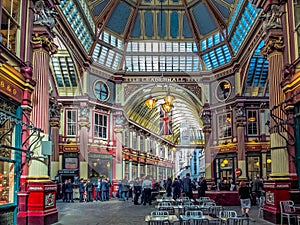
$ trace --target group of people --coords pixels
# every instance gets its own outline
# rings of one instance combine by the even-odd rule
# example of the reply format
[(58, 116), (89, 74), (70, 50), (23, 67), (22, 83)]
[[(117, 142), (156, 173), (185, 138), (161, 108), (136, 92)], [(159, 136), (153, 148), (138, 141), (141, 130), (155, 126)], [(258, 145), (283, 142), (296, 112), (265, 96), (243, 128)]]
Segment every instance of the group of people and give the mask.
[(180, 197), (183, 192), (187, 197), (192, 198), (193, 198), (193, 191), (198, 191), (198, 198), (200, 197), (204, 197), (205, 195), (205, 191), (208, 189), (207, 184), (205, 177), (200, 177), (198, 181), (195, 179), (191, 179), (190, 177), (190, 173), (187, 173), (185, 177), (182, 180), (179, 175), (172, 183), (172, 181), (170, 177), (167, 179), (164, 185), (165, 191), (166, 189), (167, 196), (173, 196), (174, 200)]
[[(79, 202), (93, 202), (94, 198), (93, 197), (94, 187), (96, 191), (95, 201), (99, 201), (97, 200), (104, 201), (108, 201), (110, 197), (110, 191), (111, 183), (109, 179), (110, 178), (98, 178), (98, 181), (94, 183), (93, 184), (89, 178), (85, 183), (84, 179), (80, 179), (77, 185), (78, 186), (79, 196)], [(64, 183), (62, 185), (62, 198), (63, 202), (74, 202), (73, 195), (73, 191), (75, 187), (75, 184), (71, 182), (73, 181), (70, 179), (66, 179)]]

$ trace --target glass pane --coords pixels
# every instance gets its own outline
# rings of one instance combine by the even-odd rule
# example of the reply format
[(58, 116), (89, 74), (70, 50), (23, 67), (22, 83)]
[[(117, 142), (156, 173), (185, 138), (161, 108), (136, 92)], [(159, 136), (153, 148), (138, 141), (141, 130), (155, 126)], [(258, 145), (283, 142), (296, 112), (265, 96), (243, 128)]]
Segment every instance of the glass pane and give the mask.
[(14, 202), (14, 163), (0, 161), (0, 205), (9, 204), (10, 204)]

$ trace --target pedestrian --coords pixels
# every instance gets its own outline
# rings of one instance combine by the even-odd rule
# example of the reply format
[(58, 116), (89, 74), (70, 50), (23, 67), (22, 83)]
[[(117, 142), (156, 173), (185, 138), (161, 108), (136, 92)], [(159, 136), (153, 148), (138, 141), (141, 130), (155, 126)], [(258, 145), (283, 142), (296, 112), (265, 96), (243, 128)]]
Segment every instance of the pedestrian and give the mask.
[(172, 182), (173, 195), (173, 199), (175, 200), (179, 198), (181, 194), (181, 185), (178, 179), (176, 178), (175, 177), (173, 184)]
[(62, 198), (63, 202), (67, 202), (68, 200), (68, 195), (66, 191), (68, 180), (66, 179), (62, 185)]
[(89, 180), (91, 179), (88, 179), (86, 185), (87, 198), (87, 202), (93, 202), (93, 196), (92, 198), (93, 188), (93, 183)]
[(200, 177), (198, 184), (198, 198), (203, 197), (205, 197), (205, 193), (207, 189), (207, 183), (205, 178), (204, 177)]
[(151, 194), (152, 188), (152, 182), (149, 178), (149, 176), (146, 176), (146, 177), (142, 184), (142, 189), (144, 193), (144, 200), (143, 205), (146, 205), (146, 203), (149, 203), (150, 206), (152, 203), (152, 198)]
[(108, 192), (107, 187), (108, 187), (107, 184), (107, 180), (105, 179), (102, 180), (101, 191), (102, 191), (101, 194), (101, 201), (106, 201), (107, 199), (107, 190)]
[(81, 178), (79, 183), (78, 184), (79, 193), (80, 195), (79, 202), (83, 202), (84, 200), (84, 195), (85, 189), (84, 185), (83, 178)]
[(111, 187), (111, 182), (109, 178), (106, 178), (107, 184), (107, 198), (106, 198), (108, 202), (110, 198), (111, 189), (110, 191)]
[(121, 181), (122, 189), (121, 196), (123, 201), (129, 200), (128, 199), (129, 185), (127, 177), (126, 177)]
[(246, 185), (245, 181), (241, 181), (239, 185), (239, 190), (238, 190), (241, 206), (242, 215), (248, 217), (249, 217), (249, 211), (251, 207), (251, 193), (250, 188)]
[(101, 192), (102, 182), (101, 178), (98, 178), (98, 180), (95, 184), (96, 190), (96, 198), (95, 199), (96, 201), (101, 200)]
[(66, 185), (66, 190), (68, 198), (67, 197), (67, 202), (74, 202), (73, 197), (73, 192), (74, 186), (71, 180), (72, 179), (69, 179)]
[(193, 199), (192, 184), (192, 182), (190, 178), (190, 173), (187, 173), (185, 178), (184, 178), (182, 182), (183, 182), (183, 190), (185, 194), (185, 196), (190, 197), (188, 198)]
[(134, 188), (133, 186), (134, 194), (134, 198), (133, 200), (135, 205), (139, 205), (138, 201), (141, 194), (142, 188), (140, 180), (137, 178), (134, 183)]
[(171, 197), (172, 195), (172, 181), (171, 177), (168, 177), (166, 183), (166, 189), (167, 197)]

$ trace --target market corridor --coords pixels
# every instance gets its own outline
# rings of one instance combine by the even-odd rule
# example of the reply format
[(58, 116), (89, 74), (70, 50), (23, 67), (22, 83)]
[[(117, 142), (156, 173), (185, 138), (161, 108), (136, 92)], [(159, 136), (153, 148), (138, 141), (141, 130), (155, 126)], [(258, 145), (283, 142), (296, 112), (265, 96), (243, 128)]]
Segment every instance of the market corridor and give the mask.
[[(95, 201), (91, 203), (80, 203), (76, 200), (75, 203), (63, 203), (60, 201), (57, 202), (57, 208), (59, 212), (59, 217), (58, 222), (53, 225), (105, 225), (103, 224), (112, 225), (146, 225), (145, 216), (155, 209), (155, 201), (153, 205), (134, 205), (131, 200), (124, 202), (117, 199), (111, 199), (110, 201), (106, 202)], [(250, 212), (250, 225), (270, 225), (270, 223), (261, 219), (257, 220), (258, 210), (257, 206), (253, 206)], [(237, 210), (236, 211), (240, 213), (240, 206), (229, 206), (225, 208)]]

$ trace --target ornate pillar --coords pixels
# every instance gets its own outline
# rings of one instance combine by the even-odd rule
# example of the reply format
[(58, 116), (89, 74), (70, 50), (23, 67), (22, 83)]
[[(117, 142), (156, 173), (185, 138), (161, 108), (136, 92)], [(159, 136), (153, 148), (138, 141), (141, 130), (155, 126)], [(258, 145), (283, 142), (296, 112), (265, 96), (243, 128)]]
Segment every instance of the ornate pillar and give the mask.
[[(33, 48), (33, 78), (36, 82), (36, 86), (32, 98), (32, 103), (33, 107), (31, 119), (34, 125), (42, 130), (44, 134), (41, 134), (41, 141), (49, 141), (49, 70), (50, 54), (54, 54), (57, 50), (57, 46), (51, 41), (52, 35), (50, 31), (45, 27), (34, 27), (34, 34), (31, 41)], [(31, 165), (29, 169), (29, 175), (37, 177), (39, 176), (48, 178), (48, 169), (47, 165), (39, 160), (32, 160)], [(41, 152), (41, 148), (37, 147), (34, 151), (34, 156), (38, 157), (42, 155)]]
[(53, 148), (52, 154), (50, 162), (50, 176), (51, 180), (54, 180), (56, 175), (58, 174), (59, 166), (59, 136), (60, 120), (60, 116), (61, 116), (60, 112), (60, 108), (57, 102), (55, 102), (51, 104), (49, 112), (50, 116), (49, 124), (51, 131), (51, 137)]
[(205, 103), (202, 111), (201, 118), (203, 122), (204, 128), (203, 126), (203, 130), (205, 141), (205, 147), (204, 145), (205, 153), (205, 172), (206, 180), (209, 181), (214, 181), (213, 178), (214, 178), (213, 163), (214, 154), (212, 152), (211, 145), (212, 139), (211, 134), (212, 136), (211, 121), (212, 113), (211, 115), (210, 105), (207, 103)]
[(89, 119), (89, 111), (88, 104), (85, 102), (81, 102), (80, 105), (79, 125), (80, 131), (80, 153), (79, 157), (80, 163), (80, 174), (81, 178), (87, 179), (88, 177), (88, 146), (90, 122)]
[(33, 79), (36, 83), (31, 101), (32, 106), (31, 121), (33, 125), (41, 130), (39, 134), (33, 133), (31, 135), (29, 141), (32, 145), (30, 150), (31, 152), (28, 159), (29, 163), (28, 173), (28, 177), (21, 178), (21, 182), (25, 184), (28, 197), (26, 200), (27, 210), (27, 218), (23, 217), (19, 212), (18, 217), (18, 224), (24, 225), (31, 224), (36, 224), (47, 225), (57, 222), (58, 218), (58, 213), (56, 207), (56, 184), (49, 179), (48, 172), (48, 157), (42, 154), (43, 141), (49, 141), (49, 71), (50, 55), (57, 52), (57, 47), (52, 41), (53, 35), (51, 31), (52, 28), (55, 24), (54, 16), (55, 12), (51, 8), (49, 3), (42, 0), (33, 1), (34, 5), (32, 8), (34, 15), (31, 43), (33, 52), (32, 53), (32, 69)]
[(282, 80), (282, 72), (284, 68), (284, 51), (288, 36), (284, 34), (282, 23), (286, 1), (255, 1), (256, 4), (264, 10), (263, 21), (263, 27), (265, 34), (264, 38), (265, 44), (261, 51), (262, 55), (266, 56), (269, 61), (268, 73), (269, 75), (269, 87), (270, 99), (269, 103), (270, 111), (270, 144), (272, 164), (270, 178), (264, 185), (266, 196), (266, 204), (264, 208), (264, 219), (277, 224), (280, 220), (280, 212), (279, 201), (290, 199), (290, 191), (292, 184), (291, 180), (296, 179), (294, 175), (290, 173), (291, 170), (289, 162), (289, 153), (287, 126), (284, 122), (288, 119), (280, 104), (284, 103), (285, 97), (280, 84)]
[(118, 180), (122, 179), (123, 169), (123, 163), (122, 165), (123, 160), (122, 153), (122, 148), (123, 144), (122, 141), (122, 133), (124, 129), (124, 123), (125, 119), (121, 111), (117, 111), (114, 116), (115, 120), (115, 125), (114, 129), (116, 142), (116, 162), (115, 166), (116, 176), (115, 178)]
[(240, 174), (239, 179), (245, 180), (247, 179), (246, 168), (245, 139), (245, 132), (246, 120), (245, 115), (244, 108), (243, 104), (239, 104), (235, 106), (236, 123), (237, 135), (237, 140), (238, 158), (237, 156), (238, 164), (238, 168), (242, 171)]

